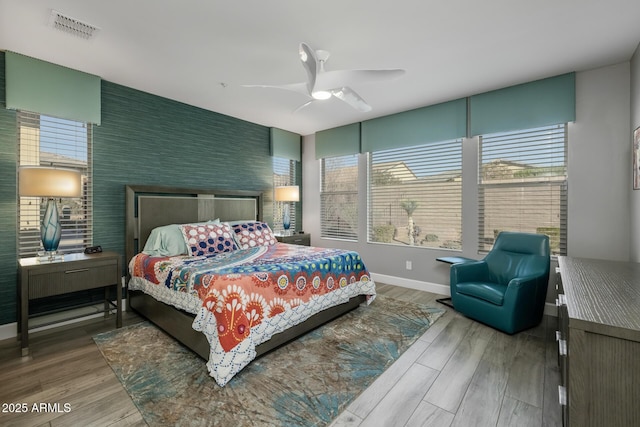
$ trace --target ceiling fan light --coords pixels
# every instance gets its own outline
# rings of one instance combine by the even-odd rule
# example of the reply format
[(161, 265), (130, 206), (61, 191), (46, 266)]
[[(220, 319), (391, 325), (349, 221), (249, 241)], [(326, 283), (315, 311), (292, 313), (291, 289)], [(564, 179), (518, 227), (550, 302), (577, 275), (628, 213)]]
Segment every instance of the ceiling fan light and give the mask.
[(327, 91), (319, 90), (321, 91), (315, 91), (312, 93), (312, 97), (317, 100), (324, 100), (328, 99), (332, 96), (331, 92)]

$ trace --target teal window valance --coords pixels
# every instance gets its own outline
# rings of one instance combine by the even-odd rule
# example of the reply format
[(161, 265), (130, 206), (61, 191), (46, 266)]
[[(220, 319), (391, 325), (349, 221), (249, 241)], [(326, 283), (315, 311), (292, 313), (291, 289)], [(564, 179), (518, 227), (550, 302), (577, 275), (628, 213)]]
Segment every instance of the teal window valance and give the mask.
[(339, 127), (317, 132), (315, 138), (316, 159), (342, 156), (360, 153), (360, 122), (348, 125)]
[(301, 139), (300, 135), (277, 128), (270, 128), (271, 156), (276, 157), (299, 161), (301, 161)]
[(477, 95), (471, 96), (470, 101), (470, 112), (471, 136), (500, 132), (532, 128), (575, 121), (575, 72), (535, 81)]
[(362, 152), (373, 152), (386, 149), (407, 147), (461, 138), (466, 136), (467, 118), (467, 109), (466, 98), (456, 100), (369, 120), (362, 123)]
[(101, 81), (100, 77), (22, 55), (6, 51), (5, 60), (6, 90), (6, 108), (40, 113), (66, 119), (97, 124), (101, 124)]

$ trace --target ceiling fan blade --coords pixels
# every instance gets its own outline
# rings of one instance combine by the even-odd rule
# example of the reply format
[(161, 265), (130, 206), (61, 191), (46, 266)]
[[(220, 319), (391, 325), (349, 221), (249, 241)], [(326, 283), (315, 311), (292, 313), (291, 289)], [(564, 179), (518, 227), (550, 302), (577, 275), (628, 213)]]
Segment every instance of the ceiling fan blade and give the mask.
[(355, 109), (362, 112), (366, 112), (371, 111), (372, 107), (361, 97), (354, 91), (348, 87), (343, 87), (338, 89), (334, 89), (331, 91), (332, 95), (341, 100), (345, 102)]
[(319, 64), (315, 52), (304, 42), (299, 45), (299, 52), (300, 58), (307, 73), (308, 77), (308, 94), (312, 93), (315, 87), (316, 82), (316, 78), (319, 70)]
[(355, 109), (362, 112), (371, 111), (372, 107), (350, 87), (362, 84), (391, 81), (405, 74), (405, 69), (344, 70), (325, 71), (324, 66), (329, 56), (329, 52), (322, 50), (315, 51), (302, 41), (299, 46), (299, 56), (307, 75), (307, 82), (281, 85), (241, 85), (246, 87), (270, 88), (291, 91), (313, 98), (296, 109), (294, 113), (310, 105), (312, 101), (329, 99), (333, 96), (348, 104)]
[(388, 70), (340, 70), (326, 71), (318, 75), (316, 82), (317, 89), (320, 90), (328, 88), (332, 88), (362, 84), (387, 82), (395, 79), (405, 74), (405, 70), (399, 69), (390, 69)]
[(316, 100), (312, 99), (310, 100), (298, 107), (293, 111), (294, 114), (298, 112), (304, 108), (308, 106), (313, 102)]
[(268, 88), (284, 90), (296, 92), (304, 95), (309, 97), (309, 93), (307, 87), (307, 83), (291, 83), (293, 84), (275, 85), (241, 85), (242, 87), (255, 88)]

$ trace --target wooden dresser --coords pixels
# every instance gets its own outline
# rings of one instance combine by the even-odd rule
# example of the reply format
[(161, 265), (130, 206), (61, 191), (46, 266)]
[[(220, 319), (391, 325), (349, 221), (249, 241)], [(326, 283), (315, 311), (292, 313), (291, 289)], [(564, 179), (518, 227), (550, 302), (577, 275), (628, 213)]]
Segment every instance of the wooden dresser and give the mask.
[(559, 256), (558, 280), (559, 330), (558, 334), (561, 381), (560, 391), (564, 424), (571, 426), (640, 426), (640, 263), (634, 263), (575, 258)]

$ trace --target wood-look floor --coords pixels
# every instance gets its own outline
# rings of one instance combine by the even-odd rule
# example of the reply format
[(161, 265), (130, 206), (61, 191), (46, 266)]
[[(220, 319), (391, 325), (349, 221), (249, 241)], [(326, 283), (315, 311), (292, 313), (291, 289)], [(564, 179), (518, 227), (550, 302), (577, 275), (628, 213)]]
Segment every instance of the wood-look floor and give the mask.
[[(513, 336), (503, 334), (449, 310), (428, 331), (334, 421), (335, 426), (561, 426), (557, 395), (559, 378), (555, 348), (555, 318), (546, 318), (541, 327)], [(141, 426), (146, 425), (132, 401), (104, 359), (91, 338), (94, 334), (115, 328), (112, 319), (98, 319), (41, 332), (30, 335), (30, 357), (21, 357), (18, 343), (13, 339), (0, 342), (0, 409), (13, 411), (11, 404), (27, 404), (27, 413), (0, 412), (0, 426)], [(439, 295), (378, 283), (378, 294), (445, 307), (435, 302)], [(131, 313), (125, 313), (124, 325), (139, 322), (141, 318)], [(41, 412), (34, 411), (33, 404), (43, 404), (53, 404)], [(65, 412), (64, 403), (70, 404), (70, 411)]]
[(520, 427), (561, 426), (561, 411), (558, 401), (559, 369), (557, 365), (557, 349), (555, 340), (556, 318), (546, 316), (540, 326), (512, 336), (500, 332), (465, 317), (434, 301), (442, 296), (389, 285), (377, 285), (378, 292), (398, 299), (414, 301), (446, 308), (447, 312), (406, 352), (364, 392), (332, 423), (333, 427), (351, 426), (435, 426), (515, 426)]

